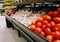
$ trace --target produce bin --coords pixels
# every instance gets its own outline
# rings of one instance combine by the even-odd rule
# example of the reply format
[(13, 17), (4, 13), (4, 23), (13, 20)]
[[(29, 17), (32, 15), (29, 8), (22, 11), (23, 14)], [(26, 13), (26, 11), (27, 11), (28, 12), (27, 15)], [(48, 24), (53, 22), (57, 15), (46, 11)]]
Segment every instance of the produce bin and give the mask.
[[(20, 31), (20, 34), (24, 35), (22, 36), (26, 38), (28, 42), (50, 42), (44, 38), (45, 37), (40, 36), (36, 33), (33, 31), (29, 29), (25, 26), (15, 20), (10, 17), (6, 15), (5, 14), (6, 19), (7, 27), (11, 27), (14, 26), (16, 29)], [(11, 26), (11, 25), (12, 25), (12, 26)]]
[[(44, 37), (35, 32), (28, 27), (24, 25), (20, 22), (19, 22), (13, 18), (9, 17), (11, 16), (5, 15), (6, 19), (6, 23), (8, 28), (13, 27), (15, 27), (12, 29), (16, 28), (17, 31), (18, 29), (18, 35), (21, 36), (22, 35), (27, 41), (28, 42), (49, 42), (49, 40), (48, 40)], [(54, 10), (59, 7), (59, 3), (57, 1), (57, 4), (52, 3), (54, 2), (47, 3), (49, 2), (45, 2), (41, 4), (34, 4), (34, 8), (33, 6), (29, 7), (30, 6), (29, 4), (27, 8), (26, 6), (28, 5), (24, 5), (24, 8), (28, 9), (26, 8), (32, 9), (33, 12), (33, 10), (36, 11), (42, 10), (42, 11), (47, 13), (49, 10), (55, 11)], [(20, 6), (20, 8), (21, 8), (21, 7)], [(41, 8), (42, 8), (42, 9), (41, 10)], [(17, 19), (17, 18), (16, 17), (16, 19)], [(24, 21), (24, 20), (23, 19), (23, 21)], [(27, 19), (27, 21), (28, 21), (28, 20)], [(25, 22), (26, 22), (26, 21), (25, 20)]]

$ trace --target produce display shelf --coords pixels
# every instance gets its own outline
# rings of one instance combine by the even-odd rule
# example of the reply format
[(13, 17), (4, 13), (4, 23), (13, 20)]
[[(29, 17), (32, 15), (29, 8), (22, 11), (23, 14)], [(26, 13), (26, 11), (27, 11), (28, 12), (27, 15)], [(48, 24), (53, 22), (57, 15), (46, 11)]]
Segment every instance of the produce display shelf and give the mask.
[(21, 33), (18, 34), (22, 34), (24, 38), (26, 38), (28, 42), (49, 42), (49, 41), (40, 35), (31, 30), (27, 27), (20, 23), (15, 20), (7, 15), (5, 15), (6, 19), (7, 28), (8, 27), (13, 27), (13, 25), (16, 29), (17, 30)]

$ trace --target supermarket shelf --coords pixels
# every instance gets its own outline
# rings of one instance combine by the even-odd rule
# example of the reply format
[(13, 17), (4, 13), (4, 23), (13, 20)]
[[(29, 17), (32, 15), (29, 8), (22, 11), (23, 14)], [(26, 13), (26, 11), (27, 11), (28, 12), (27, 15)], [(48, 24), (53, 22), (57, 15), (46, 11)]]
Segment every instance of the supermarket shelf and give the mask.
[(14, 28), (15, 26), (17, 30), (18, 29), (25, 37), (26, 39), (27, 37), (29, 41), (34, 42), (50, 42), (48, 40), (34, 32), (34, 31), (31, 30), (27, 27), (13, 19), (7, 15), (5, 15), (6, 19), (14, 25)]

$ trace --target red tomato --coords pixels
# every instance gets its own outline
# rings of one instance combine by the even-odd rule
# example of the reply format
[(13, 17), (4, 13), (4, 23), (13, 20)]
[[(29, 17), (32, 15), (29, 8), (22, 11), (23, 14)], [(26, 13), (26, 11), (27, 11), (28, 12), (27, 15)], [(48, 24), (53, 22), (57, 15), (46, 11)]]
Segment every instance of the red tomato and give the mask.
[(46, 38), (47, 40), (52, 41), (53, 40), (53, 36), (51, 35), (47, 35)]
[(44, 15), (42, 16), (44, 20), (50, 21), (51, 19), (52, 18), (48, 15)]
[(59, 33), (60, 32), (60, 28), (58, 28)]
[(42, 32), (42, 29), (38, 27), (35, 29), (35, 32), (39, 33)]
[(49, 22), (45, 20), (41, 23), (43, 24), (47, 24)]
[(42, 23), (41, 22), (37, 22), (36, 25), (36, 27), (41, 27), (42, 25)]
[(55, 39), (59, 39), (60, 37), (60, 32), (59, 31), (55, 31), (53, 34), (53, 36)]
[(60, 13), (59, 16), (57, 17), (60, 17)]
[(51, 26), (48, 22), (46, 25), (47, 28), (51, 28)]
[(59, 27), (56, 27), (52, 28), (52, 31), (59, 31), (58, 28)]
[(30, 28), (31, 30), (35, 30), (36, 26), (35, 25), (31, 25)]
[(43, 31), (41, 32), (40, 33), (41, 36), (45, 36), (45, 34)]
[(54, 31), (60, 31), (60, 24), (56, 24), (54, 27), (54, 28), (51, 29)]
[(52, 16), (53, 12), (51, 10), (50, 12), (49, 10), (48, 15)]
[(32, 25), (35, 25), (36, 24), (36, 20), (34, 20), (33, 22), (32, 20)]
[(51, 29), (50, 28), (46, 28), (45, 31), (45, 32), (47, 35), (51, 35), (52, 33)]
[(54, 26), (56, 26), (60, 27), (60, 23), (59, 23)]
[(45, 14), (46, 15), (42, 15), (43, 20), (45, 18), (46, 18), (47, 15)]
[(59, 12), (58, 11), (54, 11), (53, 14), (53, 16), (58, 16), (59, 14)]
[(46, 26), (47, 25), (42, 25), (42, 28), (40, 29), (45, 30)]
[(42, 17), (38, 17), (37, 21), (35, 22), (42, 22), (43, 20), (43, 18)]
[(55, 40), (52, 42), (60, 42), (60, 40)]
[(53, 18), (53, 21), (59, 23), (60, 23), (60, 17), (57, 17)]
[(59, 12), (60, 12), (60, 7), (56, 10)]
[(50, 22), (51, 27), (54, 27), (55, 26), (55, 22), (51, 21)]

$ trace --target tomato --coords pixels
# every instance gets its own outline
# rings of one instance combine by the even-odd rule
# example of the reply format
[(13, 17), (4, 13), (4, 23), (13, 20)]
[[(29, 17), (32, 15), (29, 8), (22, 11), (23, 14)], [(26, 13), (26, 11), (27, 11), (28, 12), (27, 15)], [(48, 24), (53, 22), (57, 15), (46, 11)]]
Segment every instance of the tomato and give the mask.
[(60, 37), (60, 32), (59, 31), (55, 31), (53, 34), (53, 36), (55, 39), (59, 39)]
[(48, 15), (44, 15), (42, 16), (44, 20), (50, 21), (51, 19), (52, 18)]
[(40, 17), (38, 18), (37, 18), (36, 22), (42, 22), (44, 20), (42, 19), (44, 18)]
[(51, 28), (52, 27), (56, 26), (55, 25), (55, 22), (54, 21), (50, 21)]
[(34, 20), (33, 22), (32, 20), (32, 25), (35, 25), (36, 24), (36, 20)]
[(47, 28), (51, 28), (51, 26), (48, 22), (46, 25)]
[(53, 29), (52, 27), (52, 31), (58, 31), (58, 27), (54, 27)]
[(53, 16), (58, 16), (59, 14), (59, 12), (58, 11), (54, 11), (53, 14)]
[(49, 22), (45, 20), (41, 23), (43, 24), (47, 24)]
[(56, 10), (59, 12), (60, 12), (60, 7)]
[(42, 32), (42, 29), (38, 27), (35, 29), (35, 32), (39, 33)]
[(41, 22), (37, 22), (36, 25), (36, 27), (41, 27), (42, 25), (42, 23)]
[(60, 23), (60, 17), (57, 17), (53, 18), (53, 21), (59, 23)]
[(58, 29), (59, 33), (60, 31), (60, 26)]
[(45, 34), (43, 31), (41, 32), (40, 33), (41, 36), (45, 36)]
[(46, 18), (47, 15), (45, 14), (46, 15), (42, 15), (43, 20), (45, 18)]
[(57, 17), (60, 17), (60, 13), (59, 16)]
[(53, 12), (51, 11), (50, 10), (47, 14), (51, 16), (52, 16)]
[(60, 27), (60, 23), (59, 23), (54, 26), (56, 26)]
[(54, 27), (54, 28), (51, 29), (54, 31), (60, 31), (60, 24), (56, 24)]
[(60, 42), (60, 40), (55, 40), (52, 42)]
[(45, 19), (45, 20), (50, 21), (51, 19), (51, 17), (47, 15)]
[(35, 25), (31, 25), (30, 28), (31, 30), (35, 30), (36, 26)]
[(50, 28), (46, 28), (45, 31), (45, 32), (47, 35), (51, 35), (52, 33), (51, 29)]
[(40, 29), (45, 30), (46, 26), (47, 25), (42, 25), (42, 28)]
[(53, 40), (53, 36), (51, 35), (47, 35), (46, 38), (47, 40), (52, 41)]
[(42, 24), (46, 25), (47, 28), (50, 28), (51, 27), (50, 23), (48, 23), (45, 19)]
[(59, 23), (55, 25), (55, 27), (59, 27), (60, 29), (60, 23)]

